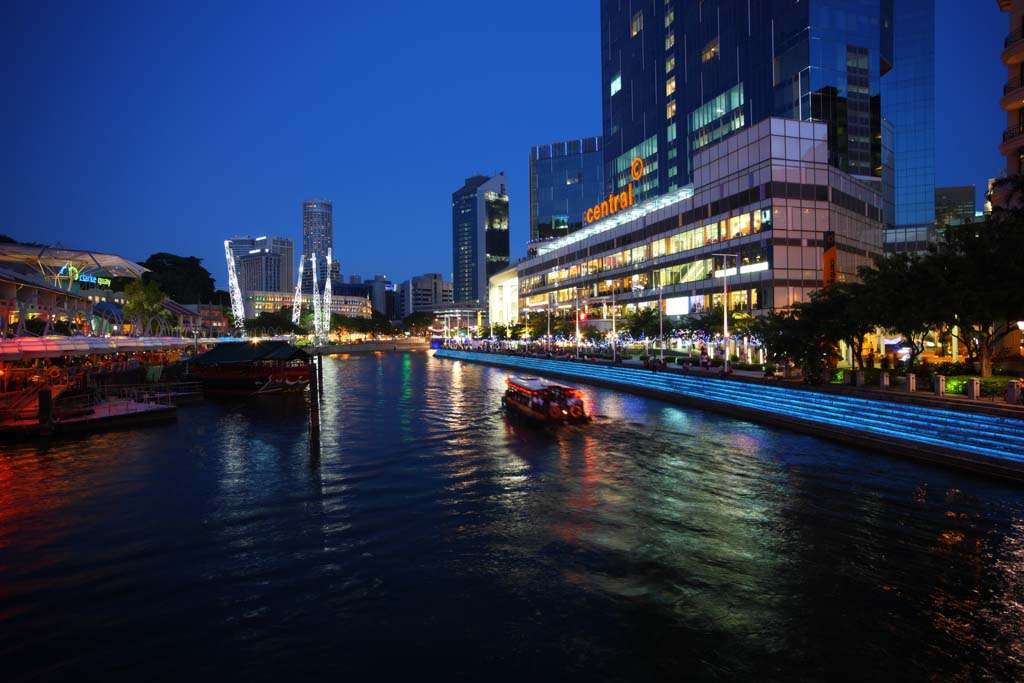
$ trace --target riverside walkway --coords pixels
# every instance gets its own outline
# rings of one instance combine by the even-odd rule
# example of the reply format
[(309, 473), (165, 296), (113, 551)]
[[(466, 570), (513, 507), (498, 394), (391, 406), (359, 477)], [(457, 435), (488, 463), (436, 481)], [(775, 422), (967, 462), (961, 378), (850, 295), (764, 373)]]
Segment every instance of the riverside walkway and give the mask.
[(434, 353), (437, 358), (483, 363), (512, 369), (562, 377), (659, 398), (669, 401), (784, 427), (840, 441), (938, 464), (948, 465), (1024, 481), (1024, 420), (1020, 419), (823, 392), (812, 391), (705, 376), (695, 373), (650, 372), (637, 368), (564, 360), (442, 349)]

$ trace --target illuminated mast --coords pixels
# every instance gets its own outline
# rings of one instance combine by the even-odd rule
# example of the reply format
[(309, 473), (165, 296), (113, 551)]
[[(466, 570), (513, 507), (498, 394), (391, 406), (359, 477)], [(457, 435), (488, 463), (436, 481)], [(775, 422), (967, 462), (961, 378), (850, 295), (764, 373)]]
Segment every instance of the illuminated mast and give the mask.
[(301, 287), (304, 263), (304, 259), (300, 259), (297, 283), (296, 284), (293, 302), (292, 323), (298, 326), (301, 314)]
[(224, 245), (228, 270), (229, 288), (232, 311), (232, 313), (239, 336), (245, 337), (245, 317), (242, 296), (238, 282), (238, 279), (230, 240), (225, 240)]
[(318, 275), (316, 257), (316, 253), (311, 253), (310, 257), (312, 270), (313, 290), (313, 302), (314, 306), (313, 317), (313, 321), (314, 327), (313, 331), (315, 340), (318, 342), (320, 337), (321, 315), (321, 300), (318, 291)]
[(331, 276), (332, 268), (332, 248), (328, 247), (327, 260), (326, 264), (327, 270), (323, 295), (323, 301), (321, 310), (323, 318), (320, 333), (325, 339), (329, 337), (331, 316), (332, 292)]

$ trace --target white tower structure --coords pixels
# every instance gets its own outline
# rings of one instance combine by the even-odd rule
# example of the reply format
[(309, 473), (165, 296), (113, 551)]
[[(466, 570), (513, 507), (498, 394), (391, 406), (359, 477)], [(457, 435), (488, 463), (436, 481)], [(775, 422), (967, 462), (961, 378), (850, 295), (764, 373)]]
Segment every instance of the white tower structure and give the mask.
[(293, 324), (298, 325), (301, 317), (301, 288), (304, 264), (304, 259), (300, 259), (298, 275), (294, 296), (293, 303), (292, 320)]
[(329, 246), (327, 254), (327, 273), (325, 277), (325, 285), (323, 293), (323, 302), (321, 306), (322, 319), (321, 328), (321, 336), (326, 339), (329, 335), (330, 330), (331, 314), (332, 294), (331, 273), (333, 272), (332, 255), (332, 248)]
[(229, 288), (232, 310), (236, 328), (240, 336), (245, 337), (245, 332), (244, 323), (245, 319), (244, 306), (238, 280), (234, 257), (231, 247), (231, 240), (225, 240), (224, 245), (228, 270)]

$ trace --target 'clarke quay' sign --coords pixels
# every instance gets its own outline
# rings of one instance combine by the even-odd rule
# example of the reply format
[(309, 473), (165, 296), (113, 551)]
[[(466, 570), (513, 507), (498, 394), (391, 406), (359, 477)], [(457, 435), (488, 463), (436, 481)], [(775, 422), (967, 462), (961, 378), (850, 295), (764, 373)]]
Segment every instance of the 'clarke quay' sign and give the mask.
[[(634, 196), (633, 183), (629, 182), (626, 191), (616, 194), (610, 194), (607, 199), (587, 210), (584, 217), (587, 224), (606, 217), (634, 205)], [(643, 175), (645, 168), (643, 160), (638, 157), (633, 159), (630, 170), (633, 181), (639, 181)]]

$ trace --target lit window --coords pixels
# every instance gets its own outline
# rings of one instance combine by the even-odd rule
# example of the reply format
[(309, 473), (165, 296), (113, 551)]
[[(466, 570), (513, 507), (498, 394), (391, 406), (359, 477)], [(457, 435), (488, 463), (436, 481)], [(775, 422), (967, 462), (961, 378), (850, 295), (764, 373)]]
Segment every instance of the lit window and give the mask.
[(667, 57), (665, 67), (666, 73), (670, 73), (674, 69), (675, 65), (675, 59), (674, 55)]
[(634, 37), (643, 30), (643, 15), (642, 10), (633, 15), (631, 23), (631, 36)]
[(669, 27), (674, 19), (674, 8), (669, 7), (666, 14), (664, 23), (665, 29)]
[(666, 83), (666, 98), (674, 94), (676, 90), (676, 80), (673, 75)]
[(702, 52), (702, 62), (705, 63), (719, 56), (720, 52), (720, 42), (718, 37), (716, 37), (707, 44)]
[(616, 74), (612, 80), (610, 86), (610, 95), (613, 96), (621, 90), (621, 74)]
[(666, 35), (665, 42), (665, 49), (668, 50), (672, 48), (675, 43), (674, 32), (670, 32)]
[(676, 101), (672, 100), (667, 104), (666, 113), (667, 118), (671, 119), (675, 116), (676, 112)]

